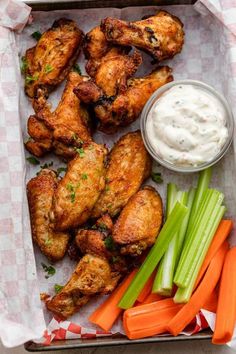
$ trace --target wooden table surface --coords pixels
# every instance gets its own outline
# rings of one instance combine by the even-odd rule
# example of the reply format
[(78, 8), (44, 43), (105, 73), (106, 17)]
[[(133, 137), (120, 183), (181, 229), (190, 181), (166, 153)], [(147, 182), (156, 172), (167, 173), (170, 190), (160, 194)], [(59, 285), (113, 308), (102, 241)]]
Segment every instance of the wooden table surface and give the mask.
[[(39, 352), (37, 353), (66, 354), (173, 354), (231, 354), (235, 353), (235, 351), (225, 346), (213, 346), (210, 341), (206, 340), (201, 341), (177, 342), (167, 343), (163, 343), (146, 345), (137, 345), (117, 347), (110, 347), (95, 349), (86, 349), (80, 350), (78, 349), (62, 351)], [(17, 348), (11, 349), (7, 349), (3, 348), (0, 343), (0, 354), (25, 354), (27, 353), (22, 346)]]

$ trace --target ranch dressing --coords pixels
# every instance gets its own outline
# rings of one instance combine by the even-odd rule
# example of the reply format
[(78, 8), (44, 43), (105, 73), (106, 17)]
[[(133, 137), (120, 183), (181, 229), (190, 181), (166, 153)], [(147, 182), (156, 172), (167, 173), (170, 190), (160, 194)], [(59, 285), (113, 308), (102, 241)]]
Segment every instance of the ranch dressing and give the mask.
[(148, 139), (152, 147), (160, 157), (172, 164), (186, 166), (197, 166), (211, 160), (220, 152), (228, 137), (228, 130), (226, 124), (226, 113), (224, 107), (215, 97), (204, 90), (192, 85), (176, 85), (171, 88), (162, 95), (154, 104), (147, 117), (146, 128)]

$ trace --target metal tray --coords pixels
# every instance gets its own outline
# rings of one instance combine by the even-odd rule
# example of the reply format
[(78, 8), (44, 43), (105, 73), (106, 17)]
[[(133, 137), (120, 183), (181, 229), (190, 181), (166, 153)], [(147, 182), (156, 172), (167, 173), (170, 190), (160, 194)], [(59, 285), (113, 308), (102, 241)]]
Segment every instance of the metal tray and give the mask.
[[(197, 334), (190, 336), (181, 335), (176, 337), (170, 336), (154, 337), (136, 340), (130, 340), (126, 337), (122, 335), (114, 335), (110, 337), (105, 337), (90, 339), (77, 339), (54, 341), (50, 346), (43, 346), (30, 341), (25, 344), (25, 349), (30, 352), (47, 351), (77, 348), (85, 348), (126, 345), (162, 342), (179, 341), (200, 340), (212, 338), (212, 333), (209, 329)], [(131, 6), (165, 5), (192, 4), (196, 2), (196, 0), (68, 0), (20, 0), (31, 6), (33, 10), (47, 11), (62, 9), (88, 8), (111, 7), (115, 7), (119, 8)]]

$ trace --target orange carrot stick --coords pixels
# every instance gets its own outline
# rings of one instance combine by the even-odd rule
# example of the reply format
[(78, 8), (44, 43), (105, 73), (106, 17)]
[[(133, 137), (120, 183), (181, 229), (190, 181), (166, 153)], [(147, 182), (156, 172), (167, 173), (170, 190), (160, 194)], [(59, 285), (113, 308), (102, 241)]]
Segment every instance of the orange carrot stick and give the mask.
[(213, 336), (212, 343), (217, 344), (224, 344), (231, 340), (233, 334), (235, 323), (236, 317), (236, 247), (232, 247), (228, 252), (225, 259), (220, 285), (219, 298), (216, 315), (216, 321), (215, 328)]
[(202, 308), (211, 312), (212, 312), (216, 313), (218, 300), (218, 295), (216, 290), (214, 290), (210, 295), (209, 297), (205, 303), (202, 307)]
[(164, 297), (158, 294), (154, 293), (150, 293), (145, 299), (143, 303), (141, 304), (147, 304), (162, 300), (164, 299)]
[(222, 220), (219, 225), (209, 249), (206, 256), (201, 268), (200, 273), (199, 271), (198, 277), (195, 284), (195, 288), (197, 287), (203, 276), (211, 260), (214, 256), (220, 247), (229, 235), (233, 227), (233, 223), (232, 220)]
[(223, 265), (225, 256), (228, 250), (228, 244), (226, 240), (211, 261), (209, 266), (201, 282), (196, 290), (190, 299), (171, 321), (169, 323), (167, 327), (169, 332), (176, 336), (187, 326), (199, 311), (204, 305), (209, 297), (209, 296), (214, 289), (220, 277), (221, 272)]
[(129, 309), (124, 312), (123, 323), (124, 328), (127, 335), (129, 339), (135, 339), (142, 338), (166, 332), (166, 326), (168, 323), (177, 313), (184, 305), (180, 304), (174, 304), (172, 297), (167, 299), (163, 300), (149, 304), (142, 305), (134, 307)]
[(156, 271), (154, 271), (151, 275), (150, 277), (146, 283), (144, 287), (139, 295), (137, 299), (138, 302), (143, 303), (146, 298), (151, 292), (154, 280), (156, 275)]
[(105, 302), (98, 307), (89, 317), (89, 321), (97, 325), (103, 329), (105, 331), (109, 331), (121, 312), (122, 312), (122, 309), (121, 309), (117, 306), (119, 302), (132, 280), (136, 274), (138, 270), (139, 269), (134, 269), (123, 281), (112, 293), (105, 301)]

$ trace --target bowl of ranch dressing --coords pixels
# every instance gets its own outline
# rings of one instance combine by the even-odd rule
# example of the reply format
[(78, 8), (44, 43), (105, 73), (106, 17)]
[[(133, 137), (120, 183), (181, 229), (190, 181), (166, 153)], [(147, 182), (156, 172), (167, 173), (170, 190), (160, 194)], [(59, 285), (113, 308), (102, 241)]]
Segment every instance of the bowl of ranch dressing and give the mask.
[(151, 97), (146, 104), (142, 112), (141, 119), (141, 130), (144, 142), (148, 151), (154, 159), (162, 165), (172, 170), (180, 172), (194, 172), (202, 170), (218, 162), (226, 153), (233, 139), (234, 125), (234, 120), (232, 112), (225, 98), (210, 86), (202, 82), (193, 80), (182, 80), (168, 83), (157, 90)]

